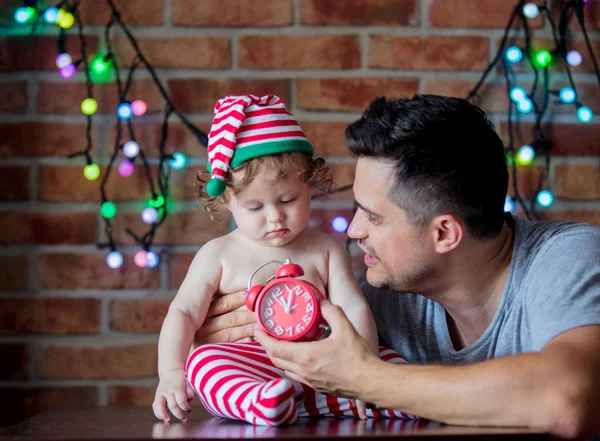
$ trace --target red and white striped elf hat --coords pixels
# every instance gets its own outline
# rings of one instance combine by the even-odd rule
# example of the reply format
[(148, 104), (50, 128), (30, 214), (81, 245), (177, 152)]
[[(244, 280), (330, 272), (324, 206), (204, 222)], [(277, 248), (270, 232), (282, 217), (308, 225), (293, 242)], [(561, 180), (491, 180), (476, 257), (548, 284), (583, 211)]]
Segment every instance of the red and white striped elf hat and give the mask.
[(314, 150), (295, 118), (286, 108), (281, 98), (272, 94), (261, 97), (252, 95), (234, 96), (228, 96), (218, 100), (214, 108), (214, 118), (209, 135), (208, 150), (208, 168), (211, 173), (212, 178), (207, 185), (206, 190), (208, 195), (214, 197), (222, 195), (226, 188), (225, 179), (230, 168), (235, 168), (244, 162), (255, 157), (295, 151), (306, 153), (310, 155), (314, 154)]

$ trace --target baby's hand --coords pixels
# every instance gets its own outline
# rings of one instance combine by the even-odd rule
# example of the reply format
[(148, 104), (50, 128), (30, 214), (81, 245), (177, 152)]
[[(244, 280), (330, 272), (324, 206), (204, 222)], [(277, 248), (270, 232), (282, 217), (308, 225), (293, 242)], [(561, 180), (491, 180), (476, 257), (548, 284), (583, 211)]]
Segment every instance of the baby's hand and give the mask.
[(184, 370), (174, 370), (160, 374), (160, 381), (155, 395), (155, 399), (152, 406), (155, 416), (165, 422), (169, 422), (170, 418), (167, 411), (166, 404), (173, 415), (182, 421), (187, 421), (187, 417), (184, 412), (190, 412), (191, 410), (189, 403), (194, 397), (194, 393), (193, 389), (187, 381)]
[(367, 419), (366, 408), (367, 410), (367, 405), (364, 401), (358, 400), (351, 400), (354, 405), (355, 405), (357, 409), (359, 414), (359, 418), (362, 419), (366, 420)]

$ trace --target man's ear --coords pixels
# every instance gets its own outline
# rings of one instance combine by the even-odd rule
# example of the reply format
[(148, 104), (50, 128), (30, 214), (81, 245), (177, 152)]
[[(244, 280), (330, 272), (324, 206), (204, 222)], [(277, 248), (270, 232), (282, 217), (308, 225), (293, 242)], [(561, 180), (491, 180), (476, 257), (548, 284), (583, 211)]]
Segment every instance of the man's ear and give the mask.
[(465, 233), (463, 224), (456, 216), (448, 214), (437, 216), (430, 223), (434, 241), (434, 248), (437, 253), (444, 254), (454, 250), (461, 242)]

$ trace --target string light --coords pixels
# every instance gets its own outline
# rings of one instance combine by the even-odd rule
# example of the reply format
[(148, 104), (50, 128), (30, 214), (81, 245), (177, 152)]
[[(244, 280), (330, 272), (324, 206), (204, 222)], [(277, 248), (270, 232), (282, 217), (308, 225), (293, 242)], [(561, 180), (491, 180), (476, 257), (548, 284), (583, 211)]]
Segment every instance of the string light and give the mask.
[[(581, 0), (561, 0), (560, 5), (560, 15), (557, 22), (547, 0), (542, 0), (537, 4), (520, 0), (515, 6), (509, 20), (496, 56), (488, 66), (475, 86), (468, 94), (467, 99), (479, 99), (478, 92), (487, 77), (497, 64), (501, 64), (509, 95), (508, 122), (508, 140), (506, 147), (507, 160), (512, 169), (512, 185), (514, 197), (506, 196), (505, 211), (513, 211), (518, 204), (529, 218), (537, 221), (536, 207), (548, 208), (553, 204), (554, 197), (547, 187), (550, 167), (550, 143), (546, 137), (541, 123), (549, 108), (550, 96), (558, 96), (558, 105), (571, 105), (575, 107), (577, 118), (583, 123), (589, 123), (593, 117), (591, 109), (578, 101), (577, 89), (570, 71), (570, 66), (580, 66), (583, 57), (580, 52), (569, 47), (571, 43), (567, 36), (570, 19), (576, 17), (594, 66), (597, 79), (600, 84), (600, 70), (587, 34)], [(539, 178), (538, 189), (535, 196), (529, 201), (524, 200), (518, 189), (518, 166), (525, 167), (531, 165), (538, 154), (545, 155), (545, 166)], [(541, 14), (546, 18), (551, 28), (551, 33), (554, 37), (555, 47), (535, 51), (532, 46), (532, 28), (527, 21)], [(518, 123), (515, 119), (513, 107), (522, 114), (532, 114), (529, 118), (533, 118), (532, 140), (515, 151), (515, 131)], [(534, 80), (529, 93), (522, 87), (515, 83), (516, 76), (512, 66), (521, 63), (534, 70)], [(569, 85), (557, 90), (550, 89), (549, 67), (552, 63), (564, 69)], [(507, 42), (510, 32), (520, 22), (526, 47), (509, 46)]]
[(332, 227), (334, 231), (342, 233), (347, 231), (348, 225), (349, 227), (348, 220), (343, 216), (336, 216), (332, 221)]

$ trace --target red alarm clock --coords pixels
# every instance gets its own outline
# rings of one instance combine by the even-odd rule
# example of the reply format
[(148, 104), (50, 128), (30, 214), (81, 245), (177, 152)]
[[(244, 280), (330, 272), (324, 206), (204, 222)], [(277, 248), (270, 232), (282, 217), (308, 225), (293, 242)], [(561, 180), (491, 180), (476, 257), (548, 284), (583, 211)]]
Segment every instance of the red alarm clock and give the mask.
[[(248, 282), (248, 289), (244, 291), (247, 307), (256, 313), (259, 326), (268, 334), (277, 339), (289, 341), (313, 341), (324, 337), (329, 331), (329, 327), (321, 314), (319, 304), (325, 297), (315, 285), (297, 278), (305, 274), (300, 266), (287, 259), (285, 262), (274, 260), (265, 263), (258, 267), (250, 276)], [(252, 278), (262, 267), (274, 263), (281, 264), (275, 275), (268, 279), (266, 285), (258, 285), (252, 286)]]

